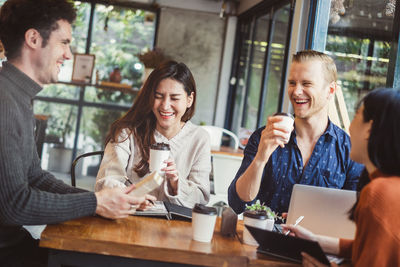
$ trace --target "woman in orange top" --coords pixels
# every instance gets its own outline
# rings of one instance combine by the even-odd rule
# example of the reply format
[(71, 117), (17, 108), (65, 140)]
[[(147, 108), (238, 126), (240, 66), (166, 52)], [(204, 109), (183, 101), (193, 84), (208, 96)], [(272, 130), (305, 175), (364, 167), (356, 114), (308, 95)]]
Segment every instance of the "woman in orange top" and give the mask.
[[(362, 101), (350, 126), (351, 146), (350, 158), (355, 161), (365, 165), (365, 170), (362, 176), (360, 177), (358, 199), (350, 213), (350, 218), (355, 221), (357, 228), (354, 240), (341, 239), (318, 235), (314, 234), (300, 226), (293, 227), (292, 225), (282, 226), (286, 230), (290, 229), (295, 236), (319, 242), (323, 250), (327, 253), (350, 258), (353, 266), (400, 266), (400, 203), (399, 198), (400, 192), (400, 89), (382, 89), (372, 91)], [(315, 259), (304, 253), (303, 258), (303, 266), (324, 266)]]

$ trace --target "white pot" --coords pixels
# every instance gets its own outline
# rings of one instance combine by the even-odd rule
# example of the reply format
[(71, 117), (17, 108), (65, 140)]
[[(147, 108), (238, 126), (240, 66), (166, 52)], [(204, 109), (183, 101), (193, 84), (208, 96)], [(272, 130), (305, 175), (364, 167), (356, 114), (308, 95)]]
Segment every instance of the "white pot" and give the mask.
[[(245, 215), (244, 216), (244, 224), (247, 225), (255, 227), (261, 229), (272, 231), (274, 226), (274, 219), (269, 219), (265, 217), (263, 218), (252, 218)], [(246, 227), (245, 226), (243, 233), (243, 242), (246, 244), (254, 246), (258, 246), (259, 245), (256, 240), (252, 237), (251, 233), (248, 231)]]

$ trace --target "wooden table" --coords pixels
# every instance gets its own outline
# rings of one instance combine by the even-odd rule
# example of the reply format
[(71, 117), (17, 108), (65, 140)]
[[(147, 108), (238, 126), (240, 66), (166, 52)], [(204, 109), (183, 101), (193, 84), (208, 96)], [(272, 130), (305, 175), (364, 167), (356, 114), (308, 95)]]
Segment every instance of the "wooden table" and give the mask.
[(211, 150), (211, 154), (219, 154), (233, 156), (243, 157), (244, 156), (243, 151), (242, 149), (235, 149), (231, 147), (223, 146), (222, 146), (218, 149), (213, 149)]
[[(132, 264), (136, 266), (185, 266), (189, 265), (210, 266), (298, 266), (298, 265), (264, 255), (255, 253), (257, 248), (239, 243), (238, 237), (224, 237), (219, 233), (220, 219), (218, 218), (212, 243), (203, 243), (192, 240), (191, 233), (191, 222), (173, 220), (169, 221), (161, 218), (154, 218), (135, 216), (130, 216), (129, 218), (116, 220), (109, 220), (98, 217), (87, 217), (53, 225), (48, 225), (41, 235), (40, 246), (50, 248), (49, 257), (49, 266), (61, 266), (61, 264), (80, 266), (125, 266)], [(238, 223), (238, 234), (242, 233), (243, 225)]]

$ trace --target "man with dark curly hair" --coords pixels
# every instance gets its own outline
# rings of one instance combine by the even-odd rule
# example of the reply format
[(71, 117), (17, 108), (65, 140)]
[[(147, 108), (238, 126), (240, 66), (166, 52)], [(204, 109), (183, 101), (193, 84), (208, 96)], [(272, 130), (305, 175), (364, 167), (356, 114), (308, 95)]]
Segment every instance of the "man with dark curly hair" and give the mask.
[(3, 68), (0, 72), (0, 230), (0, 266), (40, 266), (46, 264), (47, 254), (45, 250), (38, 248), (38, 242), (21, 226), (56, 223), (84, 216), (97, 214), (112, 219), (125, 217), (133, 212), (132, 205), (146, 206), (153, 197), (149, 196), (137, 198), (127, 194), (135, 187), (131, 186), (126, 189), (107, 189), (94, 193), (69, 186), (58, 180), (51, 174), (41, 169), (34, 139), (34, 118), (31, 104), (34, 96), (42, 90), (43, 85), (57, 81), (60, 68), (64, 61), (72, 57), (70, 47), (72, 23), (77, 15), (73, 5), (69, 0), (9, 0), (0, 8), (0, 38), (3, 44), (7, 61), (3, 63)]

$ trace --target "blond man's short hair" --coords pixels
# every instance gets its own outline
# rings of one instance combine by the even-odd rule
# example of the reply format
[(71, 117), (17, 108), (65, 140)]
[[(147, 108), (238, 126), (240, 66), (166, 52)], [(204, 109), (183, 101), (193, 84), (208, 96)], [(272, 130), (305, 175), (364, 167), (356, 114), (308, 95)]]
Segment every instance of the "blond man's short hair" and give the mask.
[(321, 52), (313, 50), (302, 50), (304, 51), (300, 51), (293, 55), (292, 62), (296, 62), (298, 63), (315, 60), (320, 60), (318, 61), (322, 62), (325, 81), (329, 83), (338, 81), (337, 80), (337, 69), (334, 60), (329, 56)]

